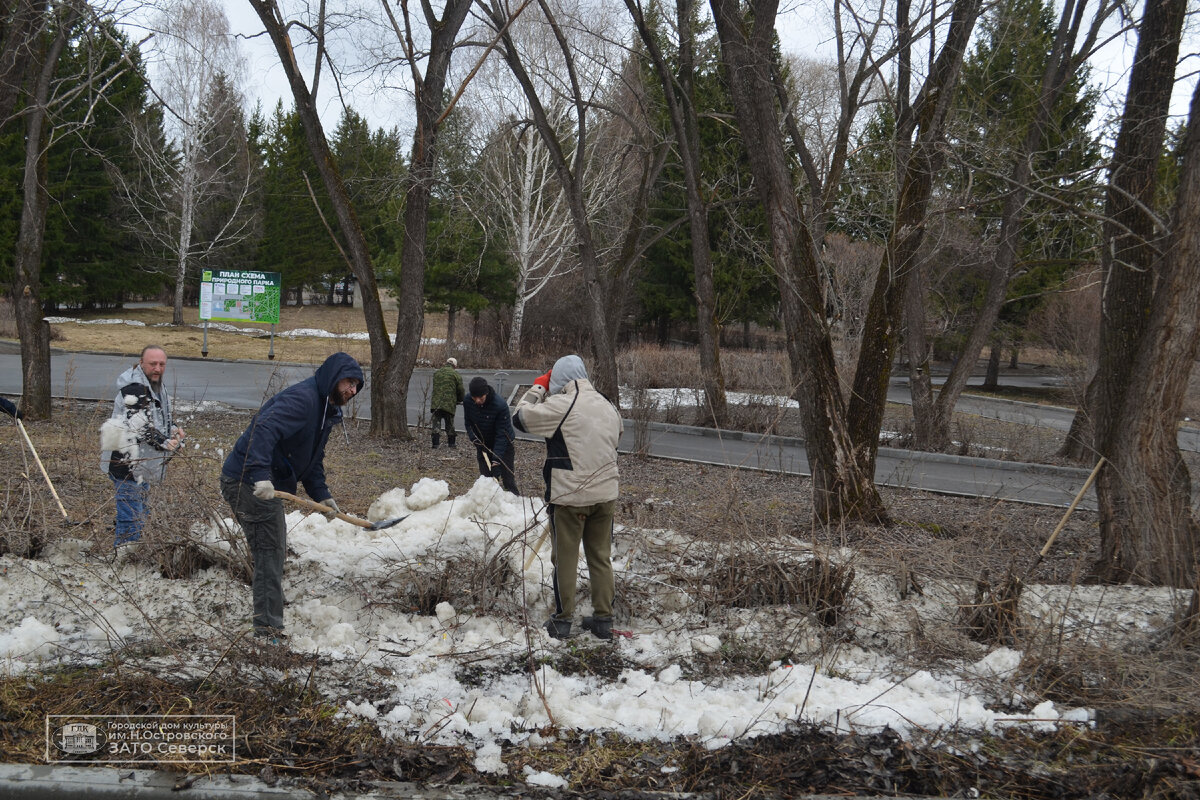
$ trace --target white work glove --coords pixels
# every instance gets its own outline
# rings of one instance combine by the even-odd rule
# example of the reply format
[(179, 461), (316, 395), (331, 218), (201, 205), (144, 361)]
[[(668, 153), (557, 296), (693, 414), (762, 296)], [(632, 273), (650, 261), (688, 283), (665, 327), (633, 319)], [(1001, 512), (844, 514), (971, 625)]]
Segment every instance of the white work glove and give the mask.
[(332, 496), (320, 502), (333, 510), (323, 513), (326, 519), (330, 522), (337, 518), (337, 514), (340, 513), (340, 509)]
[(253, 494), (261, 500), (272, 500), (275, 496), (275, 491), (272, 482), (268, 480), (261, 480), (254, 483)]

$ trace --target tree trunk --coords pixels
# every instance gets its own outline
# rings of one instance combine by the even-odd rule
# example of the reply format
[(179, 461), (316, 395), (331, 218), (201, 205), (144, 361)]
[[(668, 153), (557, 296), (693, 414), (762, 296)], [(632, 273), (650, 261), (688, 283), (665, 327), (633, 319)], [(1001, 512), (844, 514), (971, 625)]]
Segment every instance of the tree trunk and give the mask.
[(398, 302), (399, 321), (394, 349), (387, 334), (372, 263), (366, 241), (348, 193), (333, 158), (313, 98), (301, 74), (288, 35), (288, 28), (274, 0), (249, 0), (275, 46), (287, 76), (310, 149), (335, 211), (354, 273), (361, 291), (372, 356), (372, 433), (385, 436), (407, 436), (407, 402), (408, 384), (418, 351), (422, 325), (425, 233), (429, 199), (429, 183), (435, 158), (434, 141), (450, 51), (470, 4), (464, 0), (450, 0), (440, 24), (430, 23), (432, 39), (427, 59), (427, 76), (417, 86), (417, 119), (404, 216), (405, 240), (401, 260), (401, 281)]
[(1094, 463), (1097, 459), (1095, 448), (1095, 429), (1094, 422), (1088, 410), (1095, 407), (1095, 398), (1091, 396), (1099, 391), (1099, 383), (1094, 376), (1085, 389), (1085, 395), (1079, 404), (1063, 443), (1058, 453), (1062, 457), (1078, 463)]
[[(1189, 377), (1200, 343), (1200, 84), (1194, 91), (1184, 143), (1180, 181), (1157, 271), (1158, 279), (1133, 362), (1125, 372), (1126, 382), (1120, 386), (1116, 406), (1101, 405), (1097, 429), (1099, 450), (1108, 461), (1097, 480), (1101, 535), (1101, 556), (1092, 573), (1101, 581), (1192, 586), (1200, 540), (1200, 528), (1191, 515), (1191, 476), (1178, 448), (1177, 429)], [(1162, 50), (1169, 50), (1172, 38), (1178, 47), (1186, 0), (1167, 0), (1146, 10), (1138, 48), (1148, 38)], [(1169, 69), (1156, 73), (1168, 92), (1173, 79), (1174, 55)], [(1167, 25), (1162, 30), (1149, 19), (1159, 11)], [(1130, 94), (1131, 102), (1138, 98), (1132, 91), (1139, 61), (1135, 61)]]
[(492, 26), (501, 36), (503, 44), (500, 52), (522, 89), (538, 132), (551, 156), (553, 166), (566, 197), (575, 236), (575, 248), (582, 275), (587, 302), (593, 359), (592, 381), (596, 388), (614, 402), (619, 404), (619, 387), (615, 355), (609, 330), (609, 309), (600, 275), (599, 261), (583, 194), (582, 173), (584, 150), (587, 144), (586, 118), (587, 104), (581, 93), (574, 70), (572, 51), (555, 18), (552, 10), (543, 0), (539, 0), (539, 5), (565, 59), (577, 118), (573, 164), (569, 163), (560, 143), (559, 133), (551, 123), (536, 88), (523, 63), (507, 26), (510, 21), (507, 9), (494, 0), (484, 7)]
[(517, 356), (520, 351), (526, 304), (525, 290), (526, 286), (526, 279), (523, 273), (519, 280), (513, 305), (511, 327), (507, 349), (509, 356)]
[(999, 375), (1002, 352), (1002, 347), (1000, 343), (994, 343), (991, 348), (986, 368), (984, 381), (981, 388), (987, 391), (997, 391), (999, 388)]
[[(934, 177), (944, 158), (943, 139), (963, 59), (980, 7), (980, 0), (955, 0), (946, 40), (912, 110), (910, 126), (898, 128), (901, 180), (897, 207), (867, 312), (849, 406), (850, 431), (860, 471), (873, 475), (892, 366), (898, 347), (898, 335), (910, 279), (920, 267), (919, 256)], [(906, 144), (914, 131), (917, 137), (910, 147)], [(934, 403), (942, 401), (943, 387)]]
[(678, 62), (678, 90), (655, 35), (649, 28), (636, 0), (625, 1), (657, 73), (664, 95), (684, 175), (697, 313), (698, 346), (702, 381), (706, 402), (698, 424), (719, 428), (727, 426), (728, 412), (724, 377), (721, 367), (712, 256), (709, 241), (708, 207), (702, 196), (698, 125), (693, 87), (695, 56), (693, 28), (694, 0), (676, 0), (677, 31), (679, 39)]
[(738, 0), (710, 0), (735, 113), (766, 219), (771, 253), (779, 285), (789, 361), (794, 382), (791, 395), (799, 403), (813, 483), (813, 512), (819, 522), (846, 519), (886, 520), (887, 514), (873, 481), (873, 472), (854, 457), (845, 403), (840, 391), (814, 243), (800, 208), (777, 112), (772, 61), (777, 4), (771, 0), (752, 2), (752, 23), (748, 23)]
[(194, 153), (186, 151), (183, 155), (182, 176), (180, 187), (180, 228), (177, 239), (176, 266), (176, 280), (173, 303), (173, 325), (183, 325), (183, 302), (188, 270), (195, 206), (194, 190), (196, 165)]
[(383, 419), (372, 421), (372, 431), (408, 436), (406, 408), (408, 385), (418, 356), (423, 325), (425, 261), (429, 207), (436, 170), (438, 125), (445, 106), (444, 91), (455, 39), (471, 5), (470, 0), (449, 0), (444, 7), (442, 20), (435, 20), (431, 6), (423, 5), (431, 39), (424, 76), (420, 76), (415, 65), (411, 65), (416, 92), (416, 121), (405, 196), (404, 229), (397, 308), (398, 318), (395, 350), (381, 375), (376, 378), (377, 389), (400, 398), (399, 402), (389, 408)]
[(932, 354), (925, 331), (925, 302), (924, 273), (919, 270), (912, 275), (906, 292), (905, 307), (905, 349), (908, 363), (914, 432), (912, 445), (914, 449), (929, 451), (939, 451), (946, 448), (944, 443), (932, 443), (930, 421), (935, 409), (931, 369), (932, 365)]
[[(75, 12), (65, 8), (56, 24), (56, 35), (42, 53), (30, 57), (30, 64), (40, 64), (41, 68), (29, 93), (25, 116), (25, 136), (22, 209), (14, 255), (12, 292), (15, 320), (20, 341), (23, 385), (21, 403), (23, 414), (30, 419), (48, 419), (52, 415), (49, 328), (43, 319), (40, 295), (40, 275), (48, 201), (47, 112), (51, 83)], [(34, 30), (25, 45), (34, 48), (37, 36)]]

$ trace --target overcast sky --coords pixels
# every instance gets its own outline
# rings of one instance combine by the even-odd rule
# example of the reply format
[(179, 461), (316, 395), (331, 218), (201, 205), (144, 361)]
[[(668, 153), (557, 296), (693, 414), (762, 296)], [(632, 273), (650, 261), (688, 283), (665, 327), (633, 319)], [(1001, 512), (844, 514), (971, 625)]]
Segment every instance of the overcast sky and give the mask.
[[(246, 67), (246, 77), (243, 86), (249, 110), (259, 101), (268, 115), (281, 98), (286, 109), (292, 106), (291, 95), (275, 52), (248, 0), (222, 0), (233, 32), (238, 35)], [(777, 25), (785, 52), (807, 55), (834, 56), (832, 27), (828, 21), (827, 0), (783, 0)], [(357, 82), (343, 85), (347, 101), (375, 127), (399, 126), (407, 137), (411, 121), (411, 97), (397, 90), (380, 91), (371, 81), (360, 78)], [(1093, 82), (1102, 88), (1104, 106), (1097, 114), (1097, 125), (1118, 113), (1128, 77), (1128, 69), (1135, 40), (1118, 38), (1093, 61)], [(1185, 115), (1200, 64), (1200, 57), (1189, 55), (1178, 73), (1183, 76), (1177, 89), (1173, 112), (1179, 115)], [(341, 102), (326, 74), (318, 99), (324, 122), (331, 131), (341, 116)], [(1200, 47), (1194, 30), (1188, 36), (1182, 49), (1185, 54), (1195, 53)], [(306, 77), (311, 78), (311, 53), (299, 52)], [(458, 57), (457, 68), (466, 71), (470, 58)], [(356, 53), (365, 53), (366, 45), (356, 41)]]

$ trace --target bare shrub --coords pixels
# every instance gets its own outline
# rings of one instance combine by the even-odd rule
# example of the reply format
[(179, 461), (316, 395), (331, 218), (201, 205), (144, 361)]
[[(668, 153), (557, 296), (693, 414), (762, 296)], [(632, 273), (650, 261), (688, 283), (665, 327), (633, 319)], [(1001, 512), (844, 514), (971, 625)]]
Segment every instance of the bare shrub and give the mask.
[(736, 430), (764, 434), (783, 432), (781, 423), (786, 413), (786, 408), (774, 398), (752, 398), (743, 403), (732, 405), (729, 410), (729, 428)]
[(418, 559), (409, 560), (390, 573), (380, 590), (390, 595), (401, 608), (430, 616), (435, 615), (439, 604), (445, 602), (459, 609), (481, 608), (498, 613), (502, 611), (520, 616), (521, 600), (517, 591), (521, 584), (518, 568), (523, 560), (524, 545), (542, 526), (539, 522), (521, 531), (501, 531), (489, 536), (489, 542), (482, 552), (430, 552)]
[(825, 237), (821, 258), (826, 270), (832, 275), (836, 289), (831, 299), (835, 305), (835, 318), (833, 328), (835, 351), (840, 373), (851, 371), (857, 360), (859, 344), (877, 269), (882, 257), (882, 249), (879, 245), (867, 242), (855, 242), (843, 234), (833, 232)]
[(0, 298), (0, 338), (18, 339), (18, 332), (15, 320), (15, 313), (10, 299), (6, 298)]
[(191, 577), (201, 571), (213, 568), (223, 568), (233, 577), (247, 585), (251, 584), (253, 572), (252, 562), (243, 537), (236, 535), (231, 531), (221, 537), (221, 542), (207, 541), (199, 537), (199, 530), (185, 531), (151, 527), (143, 534), (141, 542), (137, 545), (131, 560), (147, 564), (158, 571), (164, 578), (181, 579)]
[(1187, 607), (1178, 614), (1173, 624), (1172, 637), (1177, 644), (1189, 648), (1200, 649), (1200, 573), (1198, 573), (1195, 585), (1191, 592), (1191, 597)]
[(740, 608), (796, 604), (807, 608), (824, 627), (833, 627), (843, 618), (856, 572), (853, 566), (834, 562), (823, 557), (815, 557), (802, 564), (794, 564), (763, 557), (757, 553), (744, 552), (728, 560), (724, 567), (710, 576), (713, 603)]
[(975, 594), (972, 603), (959, 608), (959, 621), (967, 636), (975, 641), (992, 644), (1012, 645), (1016, 641), (1018, 629), (1018, 606), (1023, 587), (1021, 580), (1010, 571), (999, 585), (992, 586), (986, 568), (976, 581)]
[(464, 555), (440, 561), (436, 559), (425, 559), (422, 564), (408, 564), (405, 569), (394, 575), (392, 580), (400, 582), (400, 587), (393, 597), (400, 607), (428, 616), (434, 616), (439, 603), (448, 602), (457, 609), (487, 608), (494, 612), (520, 582), (514, 568), (503, 559), (477, 557)]
[(141, 540), (133, 549), (129, 560), (149, 565), (167, 578), (179, 579), (191, 577), (204, 569), (223, 568), (234, 578), (247, 585), (251, 583), (253, 568), (245, 537), (235, 523), (231, 526), (225, 523), (230, 511), (211, 490), (212, 475), (219, 473), (220, 465), (213, 459), (191, 456), (186, 447), (168, 461), (168, 480), (152, 488), (148, 501), (148, 516)]
[(46, 531), (51, 525), (45, 515), (46, 509), (39, 507), (26, 472), (21, 476), (9, 475), (0, 498), (0, 556), (8, 554), (23, 558), (35, 558), (44, 544)]
[(1101, 307), (1099, 278), (1095, 267), (1078, 272), (1068, 280), (1063, 291), (1056, 293), (1031, 316), (1028, 328), (1033, 337), (1048, 346), (1057, 357), (1059, 367), (1063, 372), (1066, 385), (1077, 403), (1082, 403), (1092, 366), (1098, 354)]
[[(617, 356), (618, 369), (623, 383), (630, 385), (631, 375), (644, 375), (646, 388), (658, 388), (695, 387), (701, 384), (698, 351), (694, 348), (664, 348), (648, 345), (640, 345), (623, 351)], [(785, 353), (777, 351), (763, 352), (736, 350), (722, 350), (721, 364), (727, 391), (788, 395), (791, 391), (790, 369)]]

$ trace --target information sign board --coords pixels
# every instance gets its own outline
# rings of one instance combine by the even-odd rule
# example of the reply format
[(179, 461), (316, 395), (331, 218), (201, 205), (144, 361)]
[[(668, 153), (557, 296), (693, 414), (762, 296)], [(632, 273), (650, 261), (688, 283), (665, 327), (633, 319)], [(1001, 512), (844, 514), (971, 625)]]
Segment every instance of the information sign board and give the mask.
[(281, 275), (277, 272), (238, 271), (233, 270), (204, 270), (200, 290), (200, 320), (213, 320), (278, 324), (280, 315)]

